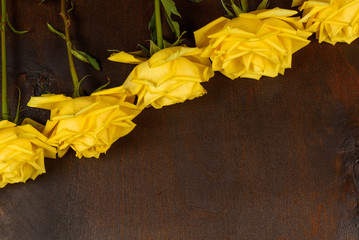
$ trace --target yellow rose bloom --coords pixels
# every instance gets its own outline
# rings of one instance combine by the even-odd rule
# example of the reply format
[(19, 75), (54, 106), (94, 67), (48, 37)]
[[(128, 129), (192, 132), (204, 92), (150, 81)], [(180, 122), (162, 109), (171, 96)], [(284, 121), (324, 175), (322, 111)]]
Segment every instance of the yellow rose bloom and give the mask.
[(345, 42), (349, 44), (357, 38), (359, 37), (359, 0), (324, 0), (316, 1), (294, 0), (292, 6), (296, 6), (301, 5), (299, 10), (303, 11), (301, 22), (304, 22), (307, 30), (316, 33), (316, 37), (319, 42), (326, 42), (334, 45), (336, 42)]
[(222, 17), (208, 24), (194, 33), (197, 47), (203, 48), (204, 50), (201, 56), (208, 57), (212, 60), (212, 67), (214, 71), (219, 71), (232, 80), (239, 77), (246, 78), (260, 79), (263, 76), (276, 77), (279, 73), (284, 74), (285, 69), (291, 67), (292, 59), (291, 55), (311, 42), (307, 38), (312, 34), (304, 30), (303, 24), (299, 22), (299, 17), (292, 17), (297, 11), (275, 8), (256, 11), (249, 13), (242, 13), (238, 17), (231, 20)]
[(163, 49), (154, 54), (148, 61), (142, 61), (122, 52), (113, 55), (108, 59), (113, 61), (133, 63), (142, 62), (135, 67), (122, 86), (131, 94), (137, 95), (138, 99), (138, 106), (144, 108), (151, 105), (155, 108), (161, 108), (164, 106), (179, 103), (199, 97), (207, 93), (200, 83), (207, 81), (214, 76), (209, 59), (200, 57), (202, 51), (197, 48), (192, 48), (180, 46), (176, 46)]
[(56, 158), (56, 149), (47, 144), (47, 138), (32, 126), (28, 124), (22, 125), (18, 125), (3, 119), (0, 123), (0, 188), (2, 188), (9, 184), (21, 182), (25, 182), (30, 178), (34, 180), (38, 175), (45, 173), (44, 157)]
[(27, 106), (51, 110), (50, 120), (48, 120), (43, 131), (44, 135), (48, 137), (48, 143), (58, 148), (58, 156), (61, 157), (71, 148), (75, 151), (78, 158), (84, 157), (89, 158), (94, 157), (99, 158), (100, 153), (105, 153), (115, 141), (131, 132), (135, 125), (131, 120), (140, 113), (140, 109), (136, 106), (127, 100), (133, 96), (126, 95), (123, 87), (108, 89), (97, 92), (85, 97), (72, 98), (62, 95), (48, 94), (37, 97), (32, 97)]

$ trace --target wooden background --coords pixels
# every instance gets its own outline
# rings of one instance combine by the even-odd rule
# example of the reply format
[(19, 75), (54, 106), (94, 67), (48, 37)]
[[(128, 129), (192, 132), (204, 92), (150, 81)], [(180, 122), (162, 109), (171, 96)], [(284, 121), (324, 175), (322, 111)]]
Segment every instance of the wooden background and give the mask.
[[(47, 173), (28, 183), (9, 185), (0, 191), (0, 240), (99, 239), (124, 239), (235, 240), (239, 239), (300, 240), (304, 239), (343, 240), (359, 239), (358, 196), (355, 183), (355, 172), (359, 173), (356, 162), (359, 157), (359, 39), (351, 44), (320, 44), (312, 37), (312, 43), (294, 55), (293, 68), (286, 71), (285, 75), (274, 78), (263, 77), (260, 81), (246, 79), (228, 80), (219, 73), (205, 85), (208, 94), (200, 98), (158, 110), (147, 109), (135, 119), (137, 126), (132, 133), (116, 142), (108, 152), (99, 159), (76, 159), (72, 151), (62, 159), (46, 160)], [(62, 20), (59, 15), (60, 1), (48, 0), (39, 7), (38, 0), (8, 1), (8, 12), (13, 24), (20, 29), (31, 28), (30, 33), (19, 36), (8, 31), (9, 97), (14, 111), (16, 99), (16, 85), (22, 89), (24, 103), (33, 95), (44, 93), (41, 86), (54, 93), (70, 92), (72, 88), (64, 41), (47, 30), (45, 23), (49, 22), (58, 29), (62, 29)], [(137, 43), (145, 44), (149, 37), (147, 25), (153, 11), (153, 0), (75, 0), (75, 9), (72, 13), (71, 33), (75, 47), (98, 57), (103, 71), (98, 72), (76, 60), (79, 76), (90, 75), (84, 86), (87, 94), (105, 83), (107, 77), (111, 78), (111, 87), (120, 85), (134, 66), (106, 61), (109, 49), (134, 50)], [(183, 0), (176, 0), (177, 6), (182, 15), (182, 30), (193, 31), (224, 14), (219, 0), (209, 0), (196, 4)], [(44, 123), (48, 116), (48, 112), (25, 108), (24, 114)], [(290, 7), (290, 0), (272, 1), (272, 6)], [(187, 44), (193, 47), (193, 35), (187, 34)], [(253, 0), (249, 2), (253, 8), (260, 0)]]

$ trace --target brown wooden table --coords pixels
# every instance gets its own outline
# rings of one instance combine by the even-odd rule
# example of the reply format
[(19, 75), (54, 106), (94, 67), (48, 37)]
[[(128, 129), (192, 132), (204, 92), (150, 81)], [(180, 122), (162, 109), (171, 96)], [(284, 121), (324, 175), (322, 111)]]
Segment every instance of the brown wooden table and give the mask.
[[(147, 109), (135, 119), (137, 126), (132, 133), (116, 142), (108, 152), (99, 159), (76, 159), (72, 151), (62, 159), (46, 160), (47, 173), (28, 183), (9, 185), (0, 191), (0, 240), (99, 239), (147, 239), (212, 240), (262, 239), (285, 240), (299, 239), (346, 240), (359, 239), (358, 196), (355, 185), (355, 172), (359, 173), (359, 166), (354, 165), (359, 156), (359, 39), (351, 44), (320, 44), (312, 37), (312, 43), (293, 56), (293, 68), (286, 71), (285, 75), (274, 78), (263, 77), (260, 81), (245, 79), (230, 80), (217, 73), (215, 77), (205, 84), (208, 94), (200, 98), (158, 110)], [(24, 104), (33, 95), (44, 93), (40, 85), (54, 93), (70, 92), (72, 88), (64, 41), (47, 30), (45, 23), (49, 22), (58, 29), (62, 29), (62, 20), (59, 15), (60, 1), (49, 0), (39, 7), (38, 0), (28, 1), (8, 0), (8, 12), (13, 24), (19, 29), (30, 28), (30, 33), (19, 36), (8, 32), (9, 98), (12, 103), (16, 102), (16, 85), (22, 89)], [(149, 0), (76, 0), (72, 18), (71, 34), (76, 47), (98, 57), (103, 71), (97, 72), (85, 64), (75, 61), (80, 76), (91, 74), (84, 86), (88, 94), (111, 78), (110, 88), (121, 84), (134, 66), (106, 61), (109, 49), (134, 50), (137, 43), (144, 43), (149, 37), (147, 25), (153, 11), (153, 3)], [(200, 4), (177, 0), (177, 6), (182, 15), (182, 29), (191, 32), (224, 14), (219, 0), (205, 0)], [(24, 114), (44, 123), (48, 116), (48, 112), (26, 108)], [(273, 1), (272, 6), (290, 7), (290, 1)], [(187, 44), (193, 47), (193, 35), (187, 34)], [(261, 1), (250, 1), (252, 8)]]

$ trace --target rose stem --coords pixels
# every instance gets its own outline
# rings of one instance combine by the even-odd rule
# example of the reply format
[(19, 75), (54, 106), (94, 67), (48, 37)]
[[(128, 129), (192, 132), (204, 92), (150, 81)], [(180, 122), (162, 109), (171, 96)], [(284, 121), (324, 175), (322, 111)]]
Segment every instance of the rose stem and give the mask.
[(157, 38), (157, 45), (161, 50), (163, 47), (163, 37), (162, 28), (161, 17), (160, 0), (155, 0), (155, 20), (156, 24)]
[(78, 81), (79, 83), (78, 77), (71, 52), (72, 46), (69, 30), (70, 26), (70, 20), (69, 20), (67, 15), (66, 4), (65, 5), (66, 0), (61, 0), (61, 11), (60, 15), (61, 15), (64, 21), (65, 29), (65, 38), (67, 49), (68, 58), (71, 75), (73, 82), (74, 88), (73, 97), (79, 97), (80, 95), (80, 91)]
[(1, 5), (2, 9), (1, 14), (1, 49), (2, 69), (2, 119), (4, 120), (8, 120), (8, 115), (7, 94), (7, 81), (6, 60), (6, 36), (5, 32), (6, 22), (6, 0), (1, 0)]

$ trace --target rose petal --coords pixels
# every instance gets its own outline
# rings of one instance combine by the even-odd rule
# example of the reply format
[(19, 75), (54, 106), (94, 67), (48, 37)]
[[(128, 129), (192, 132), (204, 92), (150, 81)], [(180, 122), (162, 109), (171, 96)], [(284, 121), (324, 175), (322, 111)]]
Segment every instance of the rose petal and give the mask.
[[(312, 34), (304, 29), (303, 24), (299, 22), (299, 17), (290, 17), (298, 12), (295, 11), (276, 8), (272, 9), (261, 10), (242, 14), (238, 17), (228, 21), (214, 32), (212, 31), (208, 38), (208, 46), (205, 47), (201, 56), (208, 57), (212, 60), (212, 69), (215, 71), (220, 71), (226, 76), (232, 79), (243, 77), (258, 79), (262, 76), (276, 77), (279, 74), (284, 74), (285, 69), (291, 67), (292, 58), (292, 54), (307, 45), (310, 41), (306, 39)], [(212, 29), (217, 21), (224, 22), (216, 20), (196, 33), (208, 32), (207, 29)], [(201, 45), (205, 36), (195, 33), (196, 43)]]
[(206, 93), (204, 89), (199, 83), (208, 81), (214, 74), (210, 66), (210, 62), (207, 58), (201, 57), (202, 50), (198, 48), (178, 47), (171, 47), (162, 50), (153, 55), (149, 60), (136, 66), (126, 80), (123, 85), (130, 94), (138, 95), (137, 105), (142, 108), (152, 106), (156, 108), (160, 108), (164, 106), (182, 102), (199, 97)]
[(57, 148), (59, 157), (62, 157), (71, 148), (75, 150), (77, 157), (99, 157), (101, 153), (105, 153), (116, 140), (132, 131), (135, 125), (131, 120), (140, 113), (141, 109), (126, 100), (130, 97), (122, 86), (116, 88), (103, 90), (86, 97), (71, 98), (58, 96), (59, 99), (63, 99), (63, 101), (55, 101), (56, 96), (43, 95), (31, 103), (34, 106), (44, 106), (44, 108), (51, 107), (51, 117), (47, 122), (43, 131), (43, 134), (48, 137), (48, 143)]
[(316, 32), (316, 36), (319, 42), (326, 42), (334, 45), (338, 42), (345, 42), (349, 44), (357, 38), (359, 37), (359, 0), (326, 0), (324, 1), (303, 1), (299, 9), (303, 12), (303, 16), (300, 22), (304, 22), (307, 31)]
[(26, 182), (29, 178), (34, 179), (40, 174), (45, 173), (44, 156), (54, 158), (56, 157), (56, 149), (50, 146), (47, 142), (47, 138), (32, 126), (28, 124), (16, 126), (16, 125), (5, 120), (0, 122), (0, 189), (10, 183)]
[(141, 51), (136, 52), (128, 53), (121, 51), (121, 52), (113, 54), (108, 58), (108, 60), (118, 62), (133, 64), (138, 64), (143, 62), (147, 60), (147, 59), (139, 57), (136, 57), (132, 54), (140, 54), (143, 52)]

